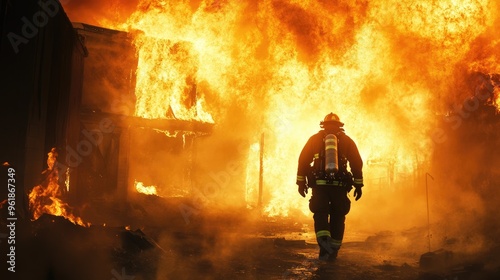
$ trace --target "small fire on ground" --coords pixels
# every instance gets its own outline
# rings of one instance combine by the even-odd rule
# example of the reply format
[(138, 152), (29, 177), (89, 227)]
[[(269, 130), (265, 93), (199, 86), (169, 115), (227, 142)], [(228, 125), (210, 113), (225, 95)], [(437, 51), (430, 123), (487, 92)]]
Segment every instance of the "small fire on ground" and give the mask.
[(156, 186), (146, 186), (141, 182), (135, 181), (134, 183), (136, 191), (143, 194), (150, 195), (158, 195), (157, 192)]
[(61, 199), (62, 194), (59, 182), (59, 170), (56, 166), (57, 157), (58, 155), (56, 149), (52, 148), (48, 155), (47, 163), (48, 167), (42, 174), (45, 177), (42, 183), (33, 188), (29, 195), (29, 207), (32, 214), (32, 220), (36, 220), (44, 214), (49, 214), (63, 217), (75, 224), (85, 227), (90, 226), (90, 223), (85, 223), (81, 218), (74, 215), (70, 206)]

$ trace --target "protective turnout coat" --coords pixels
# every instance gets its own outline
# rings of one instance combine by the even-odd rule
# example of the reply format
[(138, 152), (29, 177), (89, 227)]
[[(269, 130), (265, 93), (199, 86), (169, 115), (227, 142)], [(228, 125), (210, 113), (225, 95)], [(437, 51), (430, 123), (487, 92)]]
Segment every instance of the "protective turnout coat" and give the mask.
[[(363, 175), (362, 172), (363, 162), (355, 143), (349, 136), (345, 134), (343, 130), (340, 130), (334, 133), (337, 137), (338, 141), (338, 149), (339, 173), (343, 173), (347, 172), (347, 164), (349, 165), (349, 169), (353, 176), (354, 182), (362, 182)], [(311, 167), (312, 162), (316, 165), (322, 160), (317, 160), (321, 155), (322, 148), (324, 151), (324, 138), (327, 134), (326, 130), (321, 130), (310, 137), (300, 153), (298, 165), (297, 182), (304, 181), (306, 177), (310, 175), (311, 170), (317, 170), (324, 169), (324, 166), (315, 166)], [(309, 182), (310, 186), (313, 182)]]

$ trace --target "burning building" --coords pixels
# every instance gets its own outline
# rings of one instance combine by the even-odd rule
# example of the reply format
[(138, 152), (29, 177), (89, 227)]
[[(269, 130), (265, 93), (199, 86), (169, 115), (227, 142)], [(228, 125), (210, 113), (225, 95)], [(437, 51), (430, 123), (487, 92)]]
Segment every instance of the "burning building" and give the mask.
[[(131, 201), (141, 190), (139, 180), (157, 179), (151, 170), (155, 163), (170, 161), (162, 167), (162, 178), (169, 178), (167, 186), (157, 194), (166, 197), (191, 197), (191, 178), (196, 150), (195, 139), (212, 134), (213, 122), (209, 113), (203, 112), (195, 77), (196, 64), (184, 72), (188, 60), (192, 60), (189, 45), (181, 42), (167, 45), (170, 55), (156, 62), (169, 66), (178, 61), (162, 80), (165, 85), (160, 88), (145, 88), (155, 82), (150, 80), (155, 76), (144, 68), (144, 76), (137, 72), (138, 64), (144, 61), (128, 33), (70, 21), (59, 2), (51, 1), (33, 3), (2, 1), (2, 7), (2, 49), (2, 69), (2, 83), (4, 92), (2, 114), (8, 125), (3, 127), (5, 134), (13, 136), (3, 140), (2, 145), (8, 148), (1, 153), (6, 166), (16, 171), (16, 210), (12, 213), (26, 221), (40, 219), (44, 214), (63, 217), (73, 223), (85, 227), (94, 224), (112, 226), (124, 226), (120, 216), (127, 215)], [(142, 103), (152, 102), (150, 97), (141, 97), (141, 90), (153, 92), (159, 96), (171, 96), (154, 102), (163, 104), (154, 112)], [(41, 236), (46, 218), (41, 221), (42, 229), (24, 223), (18, 228), (26, 234), (32, 231)], [(156, 141), (154, 150), (149, 141), (140, 141), (145, 137)], [(142, 236), (126, 231), (125, 235), (132, 233), (127, 239)], [(2, 212), (7, 209), (2, 201)], [(162, 180), (154, 180), (161, 186)], [(182, 77), (182, 84), (176, 81)], [(172, 76), (177, 70), (178, 76)]]
[[(166, 78), (159, 82), (152, 78), (158, 76), (149, 69), (139, 68), (138, 63), (145, 63), (133, 42), (139, 35), (132, 36), (128, 33), (80, 23), (73, 24), (89, 55), (85, 58), (81, 114), (84, 134), (80, 140), (98, 141), (94, 149), (85, 156), (87, 160), (83, 159), (75, 185), (81, 188), (74, 191), (73, 197), (81, 203), (94, 199), (107, 200), (112, 197), (121, 201), (126, 201), (127, 197), (141, 189), (136, 187), (145, 180), (151, 184), (162, 184), (161, 178), (169, 178), (168, 184), (157, 193), (165, 197), (180, 196), (188, 196), (191, 191), (190, 177), (195, 146), (194, 142), (197, 137), (210, 135), (213, 123), (209, 114), (201, 111), (196, 84), (194, 79), (195, 67), (186, 71), (185, 77), (173, 76), (175, 71), (180, 75), (191, 56), (188, 47), (180, 43), (169, 45), (167, 54), (153, 63), (164, 63), (163, 69), (171, 68)], [(112, 131), (103, 131), (103, 122), (109, 122), (113, 127)], [(160, 167), (163, 174), (155, 174), (155, 166), (162, 162), (166, 163)], [(154, 113), (151, 106), (147, 107), (147, 102), (161, 105)], [(147, 91), (151, 93), (147, 98), (140, 91)], [(163, 98), (158, 100), (151, 99), (155, 95)], [(208, 119), (203, 119), (199, 116), (204, 113)], [(177, 79), (182, 79), (183, 83), (177, 83)], [(176, 59), (178, 64), (172, 68)], [(142, 69), (144, 73), (136, 71)]]
[[(190, 179), (195, 138), (210, 134), (213, 122), (209, 114), (202, 111), (195, 78), (196, 65), (188, 62), (193, 59), (188, 45), (181, 42), (165, 44), (168, 55), (150, 63), (162, 63), (167, 76), (153, 73), (146, 67), (139, 68), (145, 73), (136, 72), (139, 63), (149, 62), (138, 53), (129, 33), (78, 23), (69, 26), (63, 10), (58, 4), (50, 2), (47, 7), (67, 28), (64, 33), (51, 26), (57, 23), (48, 22), (44, 29), (53, 31), (53, 45), (59, 47), (50, 54), (60, 58), (61, 68), (46, 72), (62, 76), (39, 79), (50, 81), (47, 85), (47, 97), (38, 100), (39, 115), (48, 115), (42, 119), (38, 118), (40, 129), (28, 130), (27, 139), (47, 139), (28, 145), (39, 150), (51, 151), (49, 146), (57, 148), (57, 165), (48, 169), (57, 169), (59, 180), (65, 184), (56, 192), (76, 208), (90, 204), (95, 206), (111, 204), (123, 205), (130, 193), (136, 193), (136, 180), (157, 178), (151, 171), (153, 164), (166, 159), (154, 157), (161, 153), (163, 157), (175, 156), (167, 166), (163, 166), (164, 177), (169, 177), (169, 184), (160, 195), (167, 196), (187, 196), (190, 192)], [(36, 159), (26, 161), (26, 174), (38, 174), (34, 172)], [(25, 175), (26, 185), (37, 185), (36, 179), (31, 175)], [(149, 144), (140, 138), (156, 139), (155, 149), (151, 149)], [(45, 54), (46, 67), (54, 67), (54, 62)], [(61, 39), (71, 35), (71, 44), (63, 45)], [(149, 103), (160, 104), (155, 112)], [(144, 98), (142, 91), (154, 92)], [(13, 45), (20, 54), (22, 46)], [(138, 170), (129, 168), (132, 161)], [(57, 97), (52, 87), (59, 89)], [(68, 54), (68, 58), (62, 58), (61, 53)], [(69, 80), (61, 75), (72, 75)], [(141, 36), (135, 34), (135, 40)], [(157, 100), (151, 99), (156, 94)], [(166, 147), (162, 152), (161, 146)]]

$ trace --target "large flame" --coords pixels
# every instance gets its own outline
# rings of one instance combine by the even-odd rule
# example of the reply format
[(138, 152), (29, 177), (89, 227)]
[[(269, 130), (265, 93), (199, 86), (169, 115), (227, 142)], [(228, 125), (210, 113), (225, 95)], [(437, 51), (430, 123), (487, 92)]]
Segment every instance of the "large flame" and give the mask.
[(89, 223), (85, 223), (81, 218), (74, 215), (71, 210), (71, 207), (61, 199), (61, 191), (59, 183), (59, 169), (55, 166), (57, 159), (57, 152), (53, 148), (48, 154), (47, 162), (48, 168), (44, 171), (45, 179), (45, 184), (36, 185), (29, 194), (29, 206), (32, 213), (32, 219), (36, 220), (44, 214), (49, 214), (57, 216), (62, 216), (76, 225), (85, 226), (85, 227), (90, 225)]
[(190, 44), (183, 42), (172, 42), (168, 40), (157, 37), (149, 37), (145, 35), (137, 35), (135, 42), (138, 52), (139, 59), (138, 64), (136, 93), (137, 97), (136, 110), (136, 115), (145, 118), (175, 118), (191, 120), (199, 120), (207, 122), (213, 122), (211, 115), (202, 109), (203, 97), (198, 96), (196, 84), (196, 63), (192, 53)]
[(149, 118), (163, 118), (172, 117), (205, 121), (223, 123), (235, 117), (245, 118), (250, 129), (241, 133), (250, 140), (248, 160), (246, 200), (251, 204), (255, 203), (259, 137), (264, 132), (266, 136), (264, 167), (265, 173), (264, 184), (269, 190), (265, 211), (270, 215), (287, 215), (290, 209), (300, 207), (303, 213), (310, 213), (307, 204), (297, 193), (294, 185), (298, 154), (308, 137), (319, 129), (319, 121), (332, 110), (345, 122), (346, 131), (357, 143), (365, 163), (365, 186), (389, 186), (393, 183), (402, 183), (418, 169), (425, 168), (432, 148), (430, 135), (436, 114), (447, 111), (445, 95), (449, 95), (458, 73), (470, 71), (498, 73), (499, 41), (488, 37), (498, 38), (498, 3), (486, 0), (462, 1), (449, 0), (439, 1), (309, 1), (305, 0), (225, 1), (158, 1), (140, 0), (134, 12), (124, 20), (103, 17), (99, 22), (106, 27), (136, 32), (135, 44), (138, 49), (139, 64), (137, 72), (137, 115)]

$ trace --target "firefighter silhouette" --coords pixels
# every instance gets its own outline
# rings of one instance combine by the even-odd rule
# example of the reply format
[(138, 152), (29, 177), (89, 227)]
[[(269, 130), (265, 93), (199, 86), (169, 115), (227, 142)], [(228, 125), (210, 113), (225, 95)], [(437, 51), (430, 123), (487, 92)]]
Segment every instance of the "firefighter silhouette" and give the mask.
[(313, 191), (309, 203), (309, 208), (313, 215), (316, 238), (320, 249), (319, 260), (334, 260), (342, 244), (345, 227), (345, 217), (350, 211), (351, 203), (348, 194), (354, 185), (354, 197), (356, 201), (362, 196), (363, 178), (362, 172), (363, 162), (355, 143), (345, 132), (343, 128), (344, 124), (335, 113), (329, 113), (320, 124), (321, 130), (310, 137), (300, 153), (298, 164), (297, 180), (298, 190), (301, 196), (305, 197), (310, 187)]

